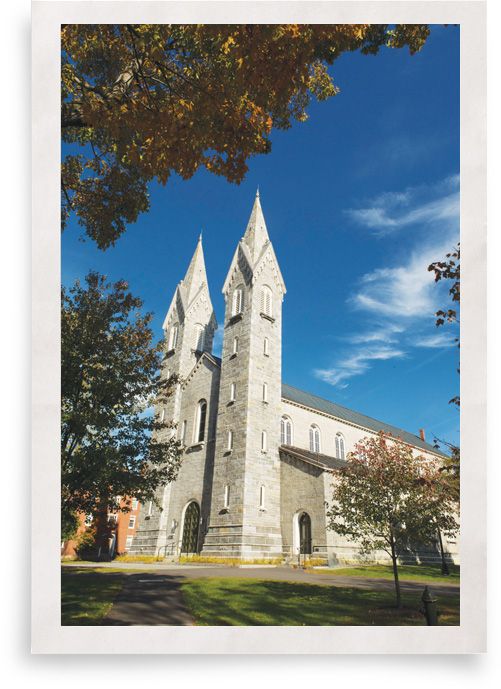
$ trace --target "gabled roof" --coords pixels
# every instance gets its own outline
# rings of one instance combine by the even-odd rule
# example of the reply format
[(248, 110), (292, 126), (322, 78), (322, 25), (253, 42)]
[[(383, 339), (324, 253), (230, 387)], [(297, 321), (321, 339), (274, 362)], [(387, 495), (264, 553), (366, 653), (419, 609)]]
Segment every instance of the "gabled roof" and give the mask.
[(445, 456), (445, 455), (428, 443), (422, 440), (419, 436), (394, 426), (349, 409), (338, 404), (313, 395), (286, 384), (282, 384), (282, 398), (289, 401), (312, 409), (354, 425), (375, 432), (383, 431), (384, 432), (400, 438), (405, 442), (411, 445), (436, 455)]
[(310, 451), (306, 449), (293, 446), (281, 445), (279, 449), (281, 455), (288, 455), (323, 469), (327, 469), (331, 470), (343, 468), (346, 464), (346, 461), (338, 458)]

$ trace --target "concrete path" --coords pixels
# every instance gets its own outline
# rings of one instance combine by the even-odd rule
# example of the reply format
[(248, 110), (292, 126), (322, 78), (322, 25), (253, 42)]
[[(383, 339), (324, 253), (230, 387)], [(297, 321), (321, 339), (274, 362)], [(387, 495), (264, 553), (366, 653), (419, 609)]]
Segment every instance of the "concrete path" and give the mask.
[(136, 574), (128, 573), (123, 589), (117, 597), (110, 611), (101, 624), (107, 626), (115, 625), (119, 626), (138, 625), (154, 626), (159, 625), (193, 625), (194, 621), (184, 605), (179, 587), (180, 580), (176, 577), (163, 575), (146, 573)]

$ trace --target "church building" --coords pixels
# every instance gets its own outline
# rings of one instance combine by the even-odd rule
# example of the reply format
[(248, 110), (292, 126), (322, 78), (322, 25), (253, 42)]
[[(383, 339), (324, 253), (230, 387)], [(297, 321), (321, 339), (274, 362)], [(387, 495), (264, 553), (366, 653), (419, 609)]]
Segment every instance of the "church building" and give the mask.
[[(290, 386), (282, 382), (282, 305), (287, 290), (266, 226), (258, 192), (245, 233), (236, 248), (223, 288), (225, 300), (224, 333), (221, 359), (211, 352), (217, 324), (209, 293), (201, 237), (185, 276), (176, 289), (163, 324), (165, 336), (164, 376), (179, 375), (175, 393), (155, 411), (161, 421), (174, 421), (177, 435), (185, 450), (177, 480), (161, 489), (157, 497), (160, 508), (152, 501), (142, 507), (129, 553), (157, 554), (169, 558), (195, 553), (210, 557), (233, 557), (245, 560), (283, 558), (290, 560), (309, 555), (331, 563), (355, 561), (359, 555), (357, 547), (327, 528), (326, 505), (331, 500), (333, 475), (344, 464), (347, 453), (364, 437), (376, 435), (381, 430), (401, 438), (420, 454), (430, 458), (443, 456), (420, 435), (415, 435)], [(447, 542), (448, 551), (456, 551), (456, 542)], [(166, 425), (165, 434), (174, 432)]]

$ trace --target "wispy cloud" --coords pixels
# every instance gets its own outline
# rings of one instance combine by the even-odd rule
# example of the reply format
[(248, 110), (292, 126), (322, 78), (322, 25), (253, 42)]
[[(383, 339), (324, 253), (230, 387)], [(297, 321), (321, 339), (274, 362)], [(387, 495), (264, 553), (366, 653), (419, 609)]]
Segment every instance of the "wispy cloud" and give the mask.
[(371, 362), (405, 357), (405, 353), (400, 349), (385, 345), (378, 346), (370, 346), (358, 348), (357, 351), (338, 361), (338, 363), (330, 368), (326, 369), (316, 369), (315, 374), (322, 380), (340, 388), (348, 387), (345, 381), (354, 376), (360, 375), (366, 372), (370, 367)]
[(455, 175), (445, 179), (433, 186), (427, 185), (412, 187), (400, 192), (385, 192), (370, 200), (369, 205), (359, 208), (351, 208), (346, 210), (346, 214), (356, 223), (372, 230), (375, 235), (384, 236), (410, 226), (418, 224), (443, 223), (455, 222), (459, 215), (459, 176)]
[(457, 243), (459, 230), (459, 177), (451, 176), (432, 186), (415, 187), (400, 191), (385, 192), (374, 199), (371, 207), (348, 210), (350, 216), (360, 224), (369, 227), (381, 236), (411, 225), (427, 226), (429, 232), (420, 234), (406, 260), (399, 264), (378, 267), (360, 277), (348, 302), (352, 308), (365, 314), (371, 325), (346, 337), (350, 347), (343, 347), (330, 366), (315, 370), (315, 376), (339, 388), (347, 387), (349, 379), (367, 372), (376, 362), (409, 356), (413, 348), (446, 349), (454, 344), (454, 335), (448, 332), (427, 335), (428, 326), (433, 327), (433, 315), (446, 299), (446, 285), (434, 283), (433, 274), (428, 271), (428, 265), (445, 255)]
[(424, 348), (429, 348), (433, 349), (450, 347), (456, 345), (456, 338), (452, 333), (446, 332), (441, 332), (434, 335), (421, 337), (414, 340), (414, 346)]

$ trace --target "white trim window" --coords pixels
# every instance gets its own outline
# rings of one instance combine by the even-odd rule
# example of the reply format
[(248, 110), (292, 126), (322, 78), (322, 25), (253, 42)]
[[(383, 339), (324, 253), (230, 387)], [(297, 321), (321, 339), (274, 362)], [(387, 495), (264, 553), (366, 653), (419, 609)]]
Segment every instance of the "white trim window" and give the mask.
[(175, 349), (177, 345), (178, 337), (178, 324), (176, 324), (171, 327), (169, 338), (169, 342), (168, 349), (170, 351)]
[(233, 292), (232, 305), (232, 316), (238, 315), (238, 314), (242, 313), (244, 304), (244, 292), (243, 285), (239, 285)]
[(135, 526), (136, 518), (137, 517), (133, 515), (129, 517), (128, 529), (133, 529)]
[(227, 436), (227, 449), (228, 451), (232, 451), (233, 447), (233, 431), (231, 430), (229, 430)]
[(263, 352), (264, 356), (269, 356), (269, 341), (268, 337), (266, 337), (264, 338), (263, 347)]
[(265, 509), (265, 486), (261, 484), (260, 488), (259, 497), (259, 508), (261, 509)]
[(195, 429), (196, 431), (194, 439), (194, 443), (200, 443), (204, 441), (205, 437), (205, 431), (207, 411), (207, 401), (203, 399), (199, 401), (197, 406), (196, 419)]
[(272, 291), (270, 287), (266, 285), (261, 288), (261, 313), (271, 317), (272, 315)]
[(268, 386), (266, 382), (263, 383), (262, 392), (262, 401), (266, 403), (268, 402)]
[(230, 495), (230, 487), (227, 483), (224, 488), (224, 501), (223, 505), (224, 509), (229, 507)]
[(344, 438), (341, 433), (337, 433), (335, 437), (335, 447), (336, 457), (343, 460), (345, 459), (345, 443)]
[(310, 451), (318, 453), (320, 452), (320, 429), (315, 425), (311, 425), (309, 431)]
[(128, 551), (129, 551), (132, 545), (133, 539), (133, 537), (134, 536), (130, 535), (126, 537), (125, 550)]
[(261, 434), (261, 450), (262, 452), (266, 452), (267, 450), (267, 435), (266, 431), (263, 430)]
[(293, 445), (292, 437), (293, 439), (292, 432), (292, 422), (289, 417), (283, 416), (281, 419), (281, 424), (280, 428), (281, 434), (281, 445)]
[(238, 337), (234, 337), (233, 342), (233, 347), (232, 354), (235, 355), (238, 353), (238, 345), (239, 339)]
[(230, 402), (234, 402), (236, 399), (236, 383), (232, 382), (230, 386)]
[(194, 341), (194, 347), (195, 351), (200, 351), (201, 353), (204, 349), (205, 331), (204, 327), (200, 324), (195, 324)]
[(137, 510), (138, 506), (138, 499), (136, 498), (135, 497), (132, 501), (131, 509), (133, 510)]

